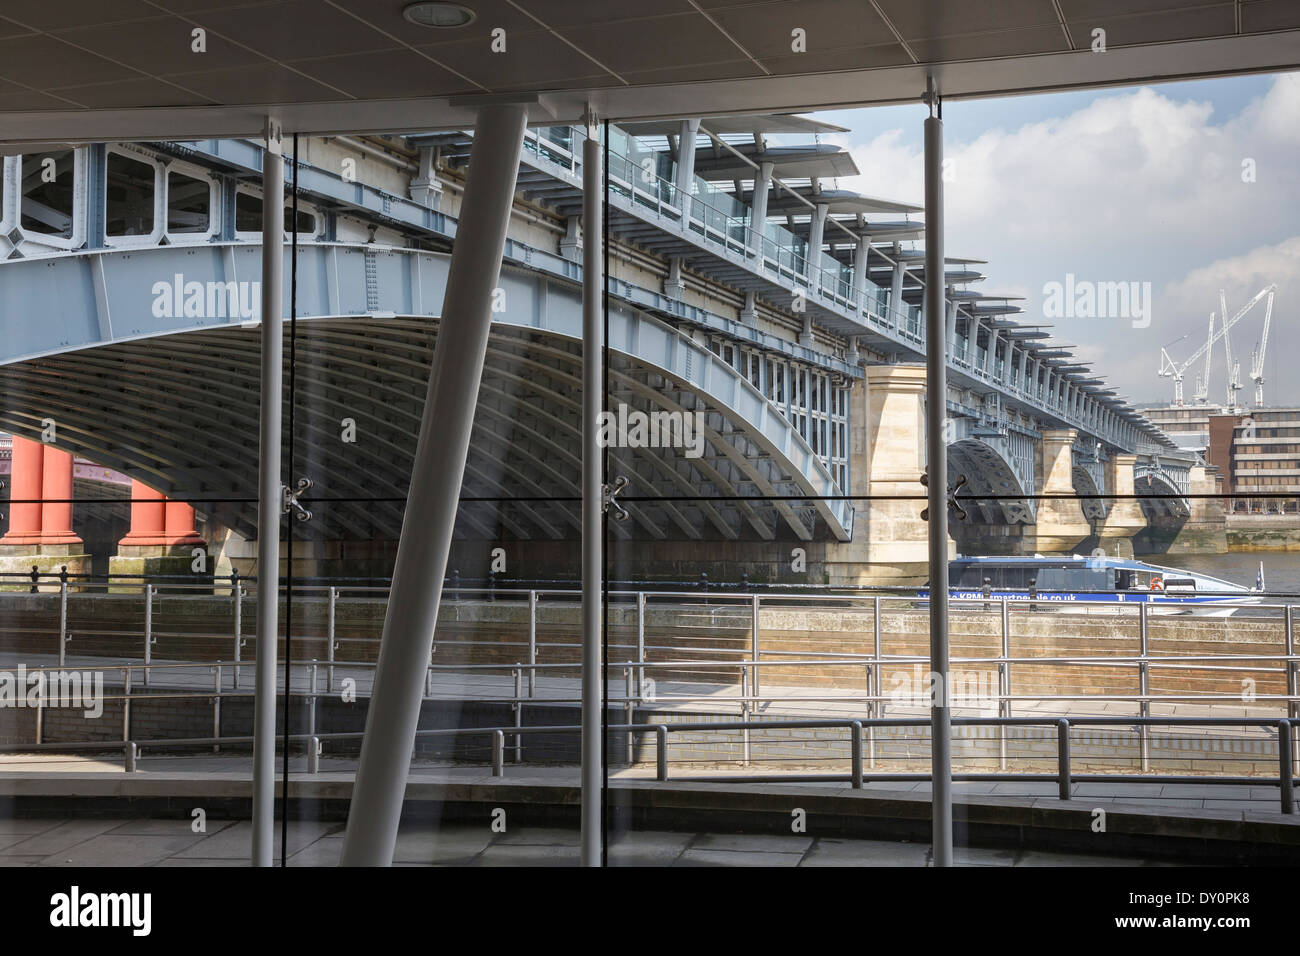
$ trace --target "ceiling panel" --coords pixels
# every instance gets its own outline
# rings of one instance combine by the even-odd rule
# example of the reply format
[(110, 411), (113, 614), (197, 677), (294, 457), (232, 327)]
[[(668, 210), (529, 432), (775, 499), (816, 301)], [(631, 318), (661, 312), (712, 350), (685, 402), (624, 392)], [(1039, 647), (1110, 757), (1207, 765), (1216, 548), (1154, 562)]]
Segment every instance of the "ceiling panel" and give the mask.
[(526, 33), (507, 34), (505, 52), (492, 52), (489, 39), (484, 36), (430, 46), (417, 47), (439, 62), (472, 79), (487, 89), (495, 89), (502, 85), (526, 82), (530, 77), (540, 84), (547, 84), (568, 78), (603, 76), (612, 84), (616, 81), (597, 63), (549, 31), (535, 31)]
[[(690, 0), (654, 0), (650, 3), (623, 0), (594, 4), (589, 0), (515, 0), (516, 4), (550, 27), (581, 25), (694, 12), (695, 8)], [(749, 4), (754, 0), (740, 0)]]
[(347, 95), (277, 64), (261, 64), (179, 75), (174, 80), (186, 88), (220, 103), (233, 104), (276, 104), (292, 102), (318, 102), (347, 99)]
[(1231, 0), (1059, 0), (1063, 14), (1067, 20), (1072, 21), (1098, 17), (1105, 17), (1154, 12), (1184, 10), (1218, 4), (1232, 6)]
[(1256, 2), (1242, 3), (1242, 32), (1259, 32), (1300, 28), (1300, 4), (1294, 0), (1256, 0)]
[(5, 17), (38, 30), (48, 30), (118, 22), (153, 17), (159, 14), (158, 8), (142, 0), (33, 0), (3, 0), (0, 11)]
[[(895, 42), (886, 45), (863, 47), (817, 54), (820, 68), (833, 71), (864, 69), (912, 64), (914, 60), (900, 44)], [(761, 64), (773, 73), (787, 75), (807, 71), (807, 54), (791, 54), (781, 57), (762, 57)]]
[(873, 46), (895, 39), (883, 20), (870, 5), (859, 0), (809, 0), (798, 4), (771, 2), (732, 7), (711, 11), (713, 19), (744, 46), (751, 55), (760, 57), (792, 55), (792, 31), (797, 28), (805, 31), (808, 52), (802, 56), (817, 57), (826, 51)]
[[(153, 6), (182, 15), (187, 15), (203, 11), (222, 10), (232, 6), (232, 0), (148, 0)], [(238, 0), (239, 5), (252, 11), (260, 7), (267, 7), (286, 2), (286, 0)]]
[(999, 0), (995, 3), (980, 3), (967, 0), (875, 0), (881, 10), (905, 40), (972, 33), (984, 33), (1060, 23), (1051, 0)]
[(745, 55), (744, 51), (729, 40), (700, 13), (692, 13), (648, 19), (569, 27), (557, 30), (562, 36), (596, 56), (617, 63), (616, 72), (639, 71), (732, 60)]
[(57, 95), (75, 101), (87, 108), (118, 107), (143, 107), (152, 105), (183, 106), (210, 104), (212, 100), (151, 77), (143, 77), (138, 79), (117, 82), (51, 90)]
[(759, 66), (749, 58), (694, 66), (662, 68), (643, 71), (627, 72), (620, 74), (624, 80), (631, 84), (683, 83), (727, 79), (755, 77), (764, 75)]
[(382, 56), (366, 53), (290, 61), (292, 67), (315, 78), (338, 86), (352, 96), (360, 98), (377, 98), (415, 96), (442, 96), (482, 91), (471, 82), (439, 66), (424, 56), (406, 47), (385, 52)]
[(265, 61), (262, 56), (214, 34), (209, 34), (206, 40), (206, 52), (196, 53), (192, 49), (191, 23), (172, 17), (161, 17), (150, 20), (61, 31), (57, 36), (67, 42), (113, 59), (128, 66), (154, 75), (215, 69)]
[(354, 15), (379, 30), (412, 45), (425, 45), (444, 42), (455, 42), (480, 35), (487, 43), (493, 29), (502, 28), (509, 34), (538, 30), (539, 25), (535, 19), (505, 0), (475, 0), (465, 3), (477, 13), (476, 19), (467, 26), (453, 29), (437, 29), (413, 24), (403, 18), (402, 11), (412, 0), (330, 0), (333, 6)]
[[(1048, 25), (1024, 30), (912, 40), (909, 44), (922, 62), (932, 62), (962, 60), (1068, 51), (1070, 46), (1060, 25)], [(1087, 41), (1080, 41), (1079, 34), (1075, 32), (1074, 39), (1076, 48)]]
[(38, 35), (0, 40), (0, 76), (17, 80), (26, 85), (41, 88), (115, 81), (139, 77), (138, 73), (94, 54), (80, 50), (50, 36)]
[(1235, 29), (1235, 13), (1232, 6), (1215, 6), (1165, 12), (1141, 14), (1129, 16), (1100, 17), (1085, 22), (1079, 21), (1069, 24), (1078, 44), (1086, 44), (1093, 28), (1105, 28), (1107, 48), (1174, 40), (1181, 40), (1232, 33)]
[(322, 0), (292, 0), (260, 10), (255, 16), (238, 8), (195, 15), (194, 20), (207, 28), (272, 58), (283, 60), (393, 49), (399, 45), (393, 38), (375, 30)]
[(0, 110), (53, 110), (76, 109), (78, 105), (38, 91), (20, 90), (8, 92), (0, 92)]

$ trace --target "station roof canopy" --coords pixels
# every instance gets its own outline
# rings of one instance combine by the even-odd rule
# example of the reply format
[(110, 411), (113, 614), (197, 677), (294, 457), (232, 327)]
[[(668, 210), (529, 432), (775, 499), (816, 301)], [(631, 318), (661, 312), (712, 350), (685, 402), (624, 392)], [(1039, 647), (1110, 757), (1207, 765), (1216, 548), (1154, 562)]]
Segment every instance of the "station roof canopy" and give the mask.
[[(589, 103), (599, 117), (620, 121), (781, 113), (918, 101), (930, 75), (946, 100), (1292, 69), (1300, 66), (1300, 4), (1283, 0), (766, 0), (460, 0), (469, 23), (453, 28), (423, 26), (404, 17), (407, 0), (8, 0), (0, 10), (0, 143), (257, 136), (271, 110), (287, 131), (315, 134), (461, 129), (471, 125), (478, 105), (506, 100), (529, 102), (534, 125), (577, 122)], [(1091, 52), (1097, 30), (1105, 31), (1105, 54)]]
[(710, 155), (707, 149), (695, 157), (695, 173), (707, 179), (754, 179), (756, 172), (755, 165), (762, 162), (774, 163), (774, 176), (783, 179), (820, 178), (857, 176), (860, 172), (851, 155), (840, 147), (828, 144), (781, 147), (770, 147), (760, 152), (755, 144), (733, 146), (746, 160), (728, 150), (717, 156)]
[[(718, 136), (733, 134), (749, 135), (796, 134), (825, 134), (850, 132), (847, 128), (812, 118), (793, 114), (773, 115), (754, 114), (731, 116), (710, 116), (703, 125), (705, 132)], [(666, 119), (662, 120), (621, 123), (621, 127), (634, 136), (664, 136), (677, 135), (680, 131), (680, 119)]]
[(829, 214), (915, 213), (924, 211), (922, 206), (897, 201), (866, 196), (846, 190), (823, 190), (818, 193), (807, 187), (793, 189), (802, 199), (792, 196), (785, 189), (771, 197), (768, 206), (769, 213), (789, 211), (798, 214), (810, 215), (812, 211), (807, 203), (827, 205)]

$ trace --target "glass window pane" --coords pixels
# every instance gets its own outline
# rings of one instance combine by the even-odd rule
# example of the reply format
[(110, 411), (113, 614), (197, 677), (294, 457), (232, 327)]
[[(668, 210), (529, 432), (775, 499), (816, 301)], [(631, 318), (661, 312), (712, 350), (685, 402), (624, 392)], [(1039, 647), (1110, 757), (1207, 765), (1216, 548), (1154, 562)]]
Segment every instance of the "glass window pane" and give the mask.
[(106, 231), (109, 236), (146, 236), (153, 232), (154, 220), (155, 167), (151, 164), (111, 152), (107, 157)]
[(22, 187), (21, 226), (25, 231), (71, 239), (73, 227), (75, 153), (72, 149), (53, 152), (22, 156)]
[(240, 191), (236, 196), (236, 232), (259, 232), (262, 227), (262, 198)]
[(168, 179), (168, 216), (167, 229), (169, 233), (204, 234), (210, 230), (211, 216), (211, 183), (177, 172), (170, 172)]

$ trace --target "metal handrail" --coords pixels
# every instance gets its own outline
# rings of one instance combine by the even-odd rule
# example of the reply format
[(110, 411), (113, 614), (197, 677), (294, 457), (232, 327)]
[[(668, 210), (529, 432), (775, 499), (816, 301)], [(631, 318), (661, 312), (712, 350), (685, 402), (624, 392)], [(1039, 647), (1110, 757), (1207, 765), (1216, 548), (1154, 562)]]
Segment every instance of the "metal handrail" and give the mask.
[[(1070, 729), (1085, 726), (1139, 726), (1143, 731), (1152, 726), (1228, 726), (1277, 728), (1279, 768), (1278, 777), (1162, 775), (1161, 780), (1216, 785), (1278, 785), (1282, 814), (1295, 813), (1295, 777), (1291, 719), (1111, 717), (1058, 718), (952, 717), (954, 726), (1011, 726), (1056, 728), (1057, 734), (1057, 774), (1030, 773), (953, 774), (954, 781), (1056, 780), (1060, 800), (1070, 801), (1074, 782), (1121, 782), (1150, 781), (1150, 775), (1120, 774), (1073, 774), (1071, 766)], [(869, 774), (863, 770), (863, 732), (890, 727), (929, 727), (930, 719), (865, 717), (842, 719), (797, 719), (766, 721), (751, 720), (680, 724), (610, 724), (608, 731), (627, 734), (630, 742), (634, 735), (654, 734), (656, 739), (656, 779), (661, 782), (669, 780), (667, 738), (670, 733), (741, 732), (747, 739), (752, 730), (795, 729), (845, 729), (850, 731), (850, 774), (799, 774), (730, 776), (718, 778), (694, 776), (689, 779), (699, 782), (714, 780), (745, 783), (849, 780), (854, 789), (861, 789), (866, 782), (901, 780), (930, 780), (929, 773)], [(125, 772), (135, 772), (143, 746), (157, 749), (253, 743), (252, 737), (154, 739), (74, 744), (0, 745), (0, 754), (50, 750), (124, 750)], [(582, 732), (581, 725), (475, 727), (416, 731), (415, 738), (445, 736), (465, 737), (488, 735), (492, 742), (492, 776), (504, 777), (506, 737), (515, 737), (517, 761), (522, 736)], [(287, 740), (307, 743), (308, 774), (318, 773), (324, 740), (361, 740), (364, 732), (289, 734)]]

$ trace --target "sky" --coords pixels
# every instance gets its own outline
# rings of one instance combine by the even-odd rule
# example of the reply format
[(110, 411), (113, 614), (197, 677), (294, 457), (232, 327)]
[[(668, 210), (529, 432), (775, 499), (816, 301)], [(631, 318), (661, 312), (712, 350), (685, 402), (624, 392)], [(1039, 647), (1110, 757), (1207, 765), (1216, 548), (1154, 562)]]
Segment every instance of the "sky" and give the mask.
[[(946, 254), (987, 260), (983, 293), (1024, 296), (1024, 323), (1053, 323), (1053, 341), (1075, 345), (1081, 358), (1133, 403), (1166, 402), (1173, 398), (1173, 381), (1158, 376), (1162, 346), (1181, 364), (1206, 342), (1210, 312), (1219, 312), (1219, 289), (1224, 290), (1230, 316), (1269, 283), (1278, 285), (1264, 369), (1266, 405), (1300, 404), (1300, 377), (1292, 373), (1300, 345), (1300, 74), (1277, 74), (1104, 90), (944, 103), (943, 118), (949, 177), (945, 190)], [(878, 196), (923, 202), (922, 125), (928, 110), (922, 104), (817, 114), (852, 131), (822, 138), (851, 150), (862, 175), (838, 180), (838, 187)], [(1050, 283), (1066, 284), (1068, 273), (1081, 282), (1151, 283), (1147, 316), (1048, 316)], [(1249, 366), (1263, 326), (1263, 301), (1231, 329), (1234, 361), (1240, 361), (1241, 402), (1254, 402)], [(1221, 402), (1227, 394), (1222, 340), (1213, 349), (1209, 398)], [(1185, 372), (1184, 387), (1190, 400), (1202, 360)]]

